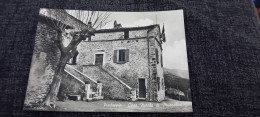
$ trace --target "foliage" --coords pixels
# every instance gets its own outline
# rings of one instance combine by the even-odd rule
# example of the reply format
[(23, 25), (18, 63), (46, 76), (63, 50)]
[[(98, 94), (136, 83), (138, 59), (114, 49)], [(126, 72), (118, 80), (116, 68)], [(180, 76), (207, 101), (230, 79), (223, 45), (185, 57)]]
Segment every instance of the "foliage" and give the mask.
[[(173, 88), (181, 91), (185, 94), (186, 98), (187, 96), (188, 95), (190, 96), (190, 84), (189, 79), (186, 79), (175, 75), (170, 72), (165, 71), (164, 74), (165, 83), (166, 91), (167, 89), (168, 90), (168, 94), (167, 94), (167, 90), (166, 92), (167, 96), (168, 95), (174, 98), (176, 97), (175, 95), (177, 94), (169, 93), (170, 92), (172, 91), (169, 91), (170, 90), (172, 90), (169, 88)], [(191, 98), (187, 99), (185, 100), (191, 100), (189, 99)], [(186, 93), (188, 92), (188, 94)]]

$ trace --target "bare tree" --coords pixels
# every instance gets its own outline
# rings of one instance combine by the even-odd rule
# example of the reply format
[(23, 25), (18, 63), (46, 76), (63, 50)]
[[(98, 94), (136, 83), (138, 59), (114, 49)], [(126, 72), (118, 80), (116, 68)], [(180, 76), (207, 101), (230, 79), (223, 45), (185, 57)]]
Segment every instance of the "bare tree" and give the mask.
[[(77, 54), (77, 47), (81, 41), (94, 35), (95, 30), (102, 27), (108, 23), (108, 19), (110, 15), (110, 14), (106, 12), (90, 11), (75, 10), (51, 9), (45, 9), (45, 14), (51, 19), (49, 22), (49, 26), (50, 26), (57, 32), (57, 36), (56, 40), (54, 40), (56, 46), (59, 48), (60, 52), (60, 56), (58, 64), (54, 74), (53, 80), (51, 84), (48, 92), (47, 95), (42, 103), (43, 106), (49, 106), (53, 108), (55, 108), (56, 98), (60, 85), (61, 80), (63, 75), (66, 64), (69, 60), (69, 59), (73, 57), (76, 52)], [(72, 38), (67, 46), (65, 46), (63, 42), (64, 38), (63, 34), (67, 28), (71, 28), (70, 25), (65, 24), (72, 18), (76, 18), (77, 22), (74, 22), (74, 29), (73, 31), (68, 34), (70, 34)], [(88, 24), (86, 25), (83, 24)]]

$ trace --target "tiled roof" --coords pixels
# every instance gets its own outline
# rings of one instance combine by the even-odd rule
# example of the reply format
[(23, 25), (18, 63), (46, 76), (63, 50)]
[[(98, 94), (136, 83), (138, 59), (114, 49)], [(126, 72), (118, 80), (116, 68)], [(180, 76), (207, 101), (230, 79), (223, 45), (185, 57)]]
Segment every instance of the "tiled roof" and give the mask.
[(159, 24), (155, 24), (155, 25), (144, 26), (140, 27), (124, 27), (116, 29), (115, 28), (109, 29), (104, 29), (96, 30), (95, 33), (99, 33), (114, 32), (119, 32), (123, 31), (136, 30), (151, 29), (157, 26), (159, 27)]

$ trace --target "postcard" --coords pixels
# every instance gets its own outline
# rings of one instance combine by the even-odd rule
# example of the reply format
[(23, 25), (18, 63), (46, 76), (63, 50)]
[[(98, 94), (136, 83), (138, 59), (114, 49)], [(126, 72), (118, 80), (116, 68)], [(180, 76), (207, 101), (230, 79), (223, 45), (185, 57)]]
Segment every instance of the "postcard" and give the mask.
[(31, 65), (26, 95), (24, 103), (24, 110), (45, 111), (101, 112), (164, 112), (168, 113), (185, 112), (192, 112), (191, 92), (190, 88), (187, 56), (184, 23), (183, 10), (158, 11), (148, 12), (123, 12), (78, 10), (56, 9), (51, 9), (41, 8), (39, 14), (37, 28), (35, 36), (35, 43)]

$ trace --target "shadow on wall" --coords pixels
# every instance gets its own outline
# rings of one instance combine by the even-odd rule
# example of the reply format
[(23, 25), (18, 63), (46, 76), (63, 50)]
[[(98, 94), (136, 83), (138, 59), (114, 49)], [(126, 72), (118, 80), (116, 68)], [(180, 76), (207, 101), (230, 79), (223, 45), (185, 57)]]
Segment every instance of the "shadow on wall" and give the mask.
[(64, 76), (61, 82), (58, 94), (57, 96), (58, 100), (63, 101), (65, 101), (67, 99), (67, 95), (69, 94), (82, 95), (84, 91), (85, 87), (84, 84), (81, 83), (77, 80), (68, 74), (66, 73), (64, 73)]

